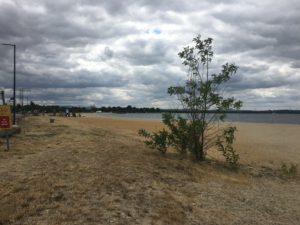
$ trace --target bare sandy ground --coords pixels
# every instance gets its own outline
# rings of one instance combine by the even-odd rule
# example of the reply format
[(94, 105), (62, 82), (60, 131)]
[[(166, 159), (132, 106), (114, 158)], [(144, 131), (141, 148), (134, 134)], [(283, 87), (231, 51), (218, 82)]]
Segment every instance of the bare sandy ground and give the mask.
[[(236, 134), (236, 140), (235, 147), (241, 156), (241, 163), (249, 163), (274, 167), (272, 165), (278, 166), (282, 163), (293, 163), (295, 164), (300, 163), (300, 125), (280, 124), (249, 123), (248, 123), (232, 123), (232, 125), (236, 126), (238, 130)], [(96, 127), (101, 126), (111, 130), (118, 132), (119, 131), (136, 137), (137, 130), (143, 128), (150, 131), (157, 131), (164, 127), (161, 121), (153, 120), (138, 120), (107, 118), (95, 117), (92, 115), (86, 114), (86, 118), (83, 119), (86, 126), (94, 126)], [(218, 157), (219, 153), (214, 152), (209, 154), (213, 157)]]
[(233, 172), (224, 167), (222, 160), (216, 152), (212, 151), (208, 162), (198, 163), (189, 158), (184, 158), (172, 153), (162, 156), (155, 151), (144, 146), (141, 138), (137, 136), (137, 129), (159, 130), (163, 125), (157, 121), (128, 120), (101, 118), (56, 118), (54, 123), (50, 125), (48, 117), (28, 117), (22, 123), (22, 133), (11, 139), (11, 151), (5, 152), (4, 140), (1, 140), (0, 151), (0, 224), (174, 224), (300, 224), (300, 184), (299, 175), (289, 178), (282, 175), (279, 169), (281, 163), (299, 163), (300, 125), (260, 124), (237, 123), (238, 130), (236, 147), (241, 157), (241, 167), (239, 171)]

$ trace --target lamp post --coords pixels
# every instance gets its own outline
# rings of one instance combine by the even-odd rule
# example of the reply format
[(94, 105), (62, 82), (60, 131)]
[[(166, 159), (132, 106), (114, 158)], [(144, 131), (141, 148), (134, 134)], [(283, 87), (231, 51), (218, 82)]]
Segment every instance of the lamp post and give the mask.
[(17, 45), (13, 44), (0, 43), (1, 45), (12, 46), (14, 49), (14, 69), (13, 86), (13, 125), (16, 125), (16, 46)]

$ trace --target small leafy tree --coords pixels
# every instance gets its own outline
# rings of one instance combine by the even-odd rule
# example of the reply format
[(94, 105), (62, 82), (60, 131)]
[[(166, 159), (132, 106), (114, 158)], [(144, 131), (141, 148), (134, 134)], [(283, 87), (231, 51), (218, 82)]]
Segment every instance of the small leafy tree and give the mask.
[(217, 146), (219, 151), (223, 153), (221, 154), (225, 157), (226, 161), (229, 165), (233, 169), (237, 167), (237, 163), (239, 158), (239, 155), (238, 155), (233, 147), (233, 143), (235, 138), (234, 134), (236, 130), (236, 127), (229, 127), (225, 129), (224, 129), (222, 135), (218, 135), (216, 143)]
[[(183, 65), (188, 68), (188, 77), (184, 86), (168, 87), (168, 93), (172, 96), (176, 96), (181, 104), (183, 109), (187, 112), (187, 118), (179, 117), (169, 113), (163, 115), (163, 122), (168, 127), (168, 131), (164, 129), (164, 139), (159, 139), (159, 141), (165, 140), (165, 147), (173, 146), (177, 150), (182, 153), (191, 152), (197, 160), (205, 160), (207, 150), (216, 144), (219, 139), (219, 145), (221, 140), (219, 135), (221, 131), (218, 126), (220, 121), (224, 121), (225, 117), (225, 111), (232, 109), (240, 109), (242, 102), (237, 100), (233, 97), (225, 98), (222, 93), (222, 87), (236, 72), (238, 68), (236, 65), (227, 63), (223, 65), (220, 73), (214, 74), (210, 74), (210, 66), (213, 58), (212, 43), (212, 38), (202, 40), (200, 35), (193, 39), (194, 45), (186, 47), (178, 54), (182, 61)], [(157, 139), (155, 135), (160, 135), (153, 133), (151, 134), (143, 130), (140, 134), (148, 139), (145, 143), (153, 147), (156, 143)]]

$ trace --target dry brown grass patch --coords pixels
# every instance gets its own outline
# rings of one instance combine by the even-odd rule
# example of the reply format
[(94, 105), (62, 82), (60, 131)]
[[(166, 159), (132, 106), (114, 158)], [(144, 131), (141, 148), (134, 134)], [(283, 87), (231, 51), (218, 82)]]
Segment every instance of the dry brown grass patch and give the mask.
[(140, 122), (123, 122), (91, 118), (59, 118), (51, 125), (47, 117), (33, 117), (26, 120), (22, 134), (12, 138), (12, 150), (8, 152), (0, 151), (0, 224), (128, 224), (297, 224), (300, 219), (300, 212), (298, 204), (300, 196), (299, 179), (283, 180), (278, 176), (273, 168), (265, 169), (262, 164), (244, 163), (239, 171), (233, 172), (216, 159), (203, 163), (194, 162), (190, 158), (171, 153), (163, 157), (159, 153), (145, 147), (140, 138), (136, 137), (136, 130), (147, 124), (154, 129), (160, 125)]

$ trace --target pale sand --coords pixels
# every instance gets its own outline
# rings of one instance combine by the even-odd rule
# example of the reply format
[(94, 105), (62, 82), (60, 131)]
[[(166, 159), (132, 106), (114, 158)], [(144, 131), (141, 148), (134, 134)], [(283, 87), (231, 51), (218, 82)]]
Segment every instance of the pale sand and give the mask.
[(236, 138), (237, 148), (241, 155), (242, 161), (254, 161), (260, 164), (266, 162), (270, 164), (283, 162), (288, 163), (290, 162), (296, 164), (300, 164), (300, 125), (277, 124), (239, 123), (237, 125), (238, 130)]
[[(237, 127), (236, 140), (235, 147), (240, 156), (242, 163), (249, 163), (269, 166), (273, 167), (273, 165), (277, 166), (282, 163), (289, 163), (300, 164), (300, 125), (282, 124), (250, 123), (243, 123), (239, 122), (230, 124)], [(78, 123), (88, 127), (101, 127), (119, 132), (128, 134), (133, 136), (137, 136), (137, 131), (142, 128), (151, 131), (157, 131), (163, 128), (164, 126), (162, 122), (155, 120), (125, 119), (95, 117), (94, 114), (85, 114), (86, 118), (79, 118)], [(214, 157), (218, 157), (219, 154), (214, 151), (207, 153)]]
[[(300, 220), (300, 187), (299, 176), (291, 178), (283, 177), (279, 170), (281, 162), (288, 163), (299, 163), (299, 125), (254, 124), (238, 123), (237, 150), (240, 154), (242, 165), (238, 171), (232, 171), (226, 168), (221, 160), (212, 160), (202, 163), (197, 163), (188, 157), (184, 158), (172, 153), (162, 156), (155, 150), (150, 149), (143, 144), (142, 138), (137, 136), (137, 129), (144, 128), (150, 130), (162, 129), (163, 123), (156, 121), (150, 121), (84, 117), (80, 118), (70, 118), (56, 117), (54, 123), (49, 124), (49, 117), (27, 117), (22, 123), (22, 134), (11, 138), (11, 151), (5, 152), (3, 138), (0, 147), (0, 224), (45, 224), (49, 225), (66, 224), (72, 225), (91, 224), (169, 224), (182, 225), (199, 224), (228, 225), (232, 224), (275, 225), (298, 225)], [(218, 157), (215, 151), (211, 156)]]

